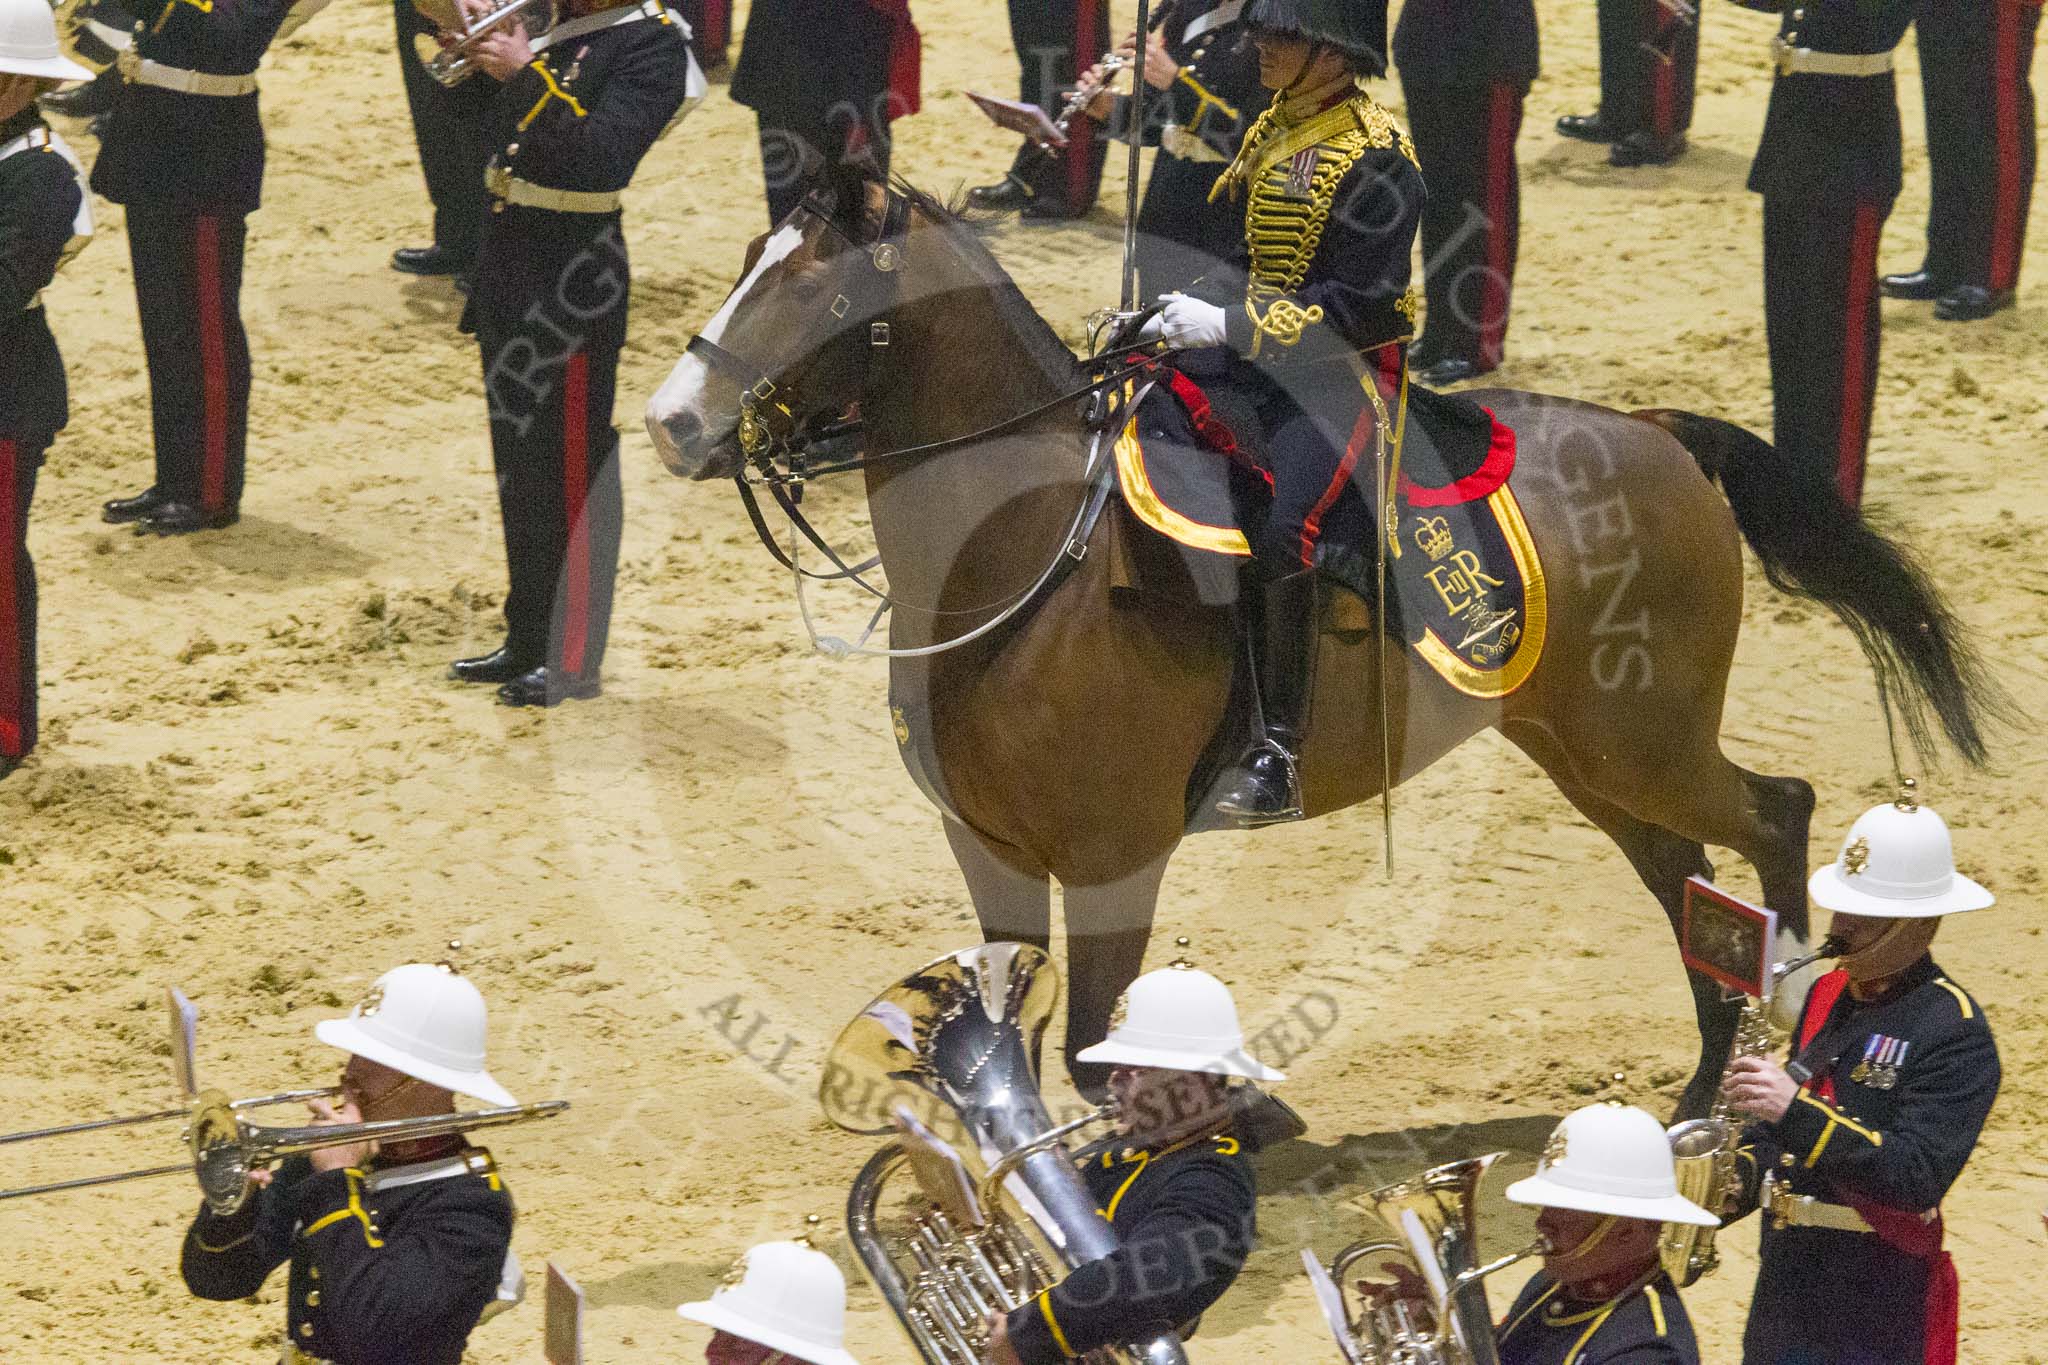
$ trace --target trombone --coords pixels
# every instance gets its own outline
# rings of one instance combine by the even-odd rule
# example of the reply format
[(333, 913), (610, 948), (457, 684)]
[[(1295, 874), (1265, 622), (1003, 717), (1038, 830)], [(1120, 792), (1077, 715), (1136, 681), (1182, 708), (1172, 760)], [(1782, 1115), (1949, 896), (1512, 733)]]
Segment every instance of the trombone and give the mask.
[(293, 1156), (325, 1148), (379, 1140), (415, 1140), (551, 1117), (568, 1109), (569, 1101), (559, 1100), (422, 1117), (285, 1127), (253, 1124), (241, 1116), (245, 1111), (341, 1096), (340, 1087), (291, 1091), (234, 1101), (218, 1091), (203, 1092), (182, 1108), (0, 1135), (0, 1146), (80, 1133), (184, 1120), (189, 1159), (179, 1163), (0, 1190), (0, 1201), (189, 1172), (195, 1176), (207, 1204), (219, 1215), (233, 1214), (247, 1201), (249, 1174)]

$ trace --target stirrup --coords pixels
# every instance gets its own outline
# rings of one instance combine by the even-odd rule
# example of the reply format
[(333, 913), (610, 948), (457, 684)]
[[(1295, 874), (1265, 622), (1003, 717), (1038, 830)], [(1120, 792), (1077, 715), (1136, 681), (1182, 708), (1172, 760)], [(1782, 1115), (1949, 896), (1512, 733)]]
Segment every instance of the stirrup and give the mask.
[[(1237, 779), (1215, 803), (1215, 809), (1241, 827), (1249, 828), (1304, 819), (1305, 814), (1297, 759), (1283, 743), (1269, 736), (1263, 739), (1232, 768), (1232, 775)], [(1258, 761), (1262, 757), (1272, 759), (1281, 769), (1281, 779), (1276, 785), (1260, 773)], [(1253, 799), (1250, 804), (1238, 798), (1248, 795)]]

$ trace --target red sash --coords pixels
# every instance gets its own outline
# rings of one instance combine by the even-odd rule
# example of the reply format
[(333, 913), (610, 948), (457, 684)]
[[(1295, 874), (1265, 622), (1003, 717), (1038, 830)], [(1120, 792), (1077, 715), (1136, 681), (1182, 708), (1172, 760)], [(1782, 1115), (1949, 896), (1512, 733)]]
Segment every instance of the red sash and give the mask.
[[(1923, 1365), (1956, 1365), (1959, 1328), (1959, 1282), (1952, 1256), (1943, 1249), (1944, 1223), (1940, 1216), (1924, 1221), (1919, 1215), (1865, 1201), (1838, 1188), (1835, 1193), (1866, 1220), (1884, 1243), (1903, 1254), (1928, 1262), (1929, 1279), (1925, 1303)], [(1839, 969), (1821, 976), (1812, 989), (1795, 1051), (1804, 1051), (1819, 1033), (1848, 984), (1848, 972)], [(1814, 1085), (1815, 1092), (1827, 1103), (1835, 1103), (1832, 1075), (1824, 1075)]]

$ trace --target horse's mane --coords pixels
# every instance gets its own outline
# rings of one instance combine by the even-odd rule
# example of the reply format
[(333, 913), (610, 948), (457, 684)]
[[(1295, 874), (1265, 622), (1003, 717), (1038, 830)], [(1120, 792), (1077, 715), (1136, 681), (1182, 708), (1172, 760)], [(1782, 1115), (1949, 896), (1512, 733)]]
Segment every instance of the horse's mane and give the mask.
[(890, 177), (889, 188), (948, 237), (993, 296), (997, 312), (1049, 376), (1063, 383), (1071, 380), (1079, 364), (1071, 348), (1035, 308), (983, 240), (983, 234), (994, 221), (996, 215), (971, 213), (964, 208), (964, 194), (950, 204), (898, 177)]

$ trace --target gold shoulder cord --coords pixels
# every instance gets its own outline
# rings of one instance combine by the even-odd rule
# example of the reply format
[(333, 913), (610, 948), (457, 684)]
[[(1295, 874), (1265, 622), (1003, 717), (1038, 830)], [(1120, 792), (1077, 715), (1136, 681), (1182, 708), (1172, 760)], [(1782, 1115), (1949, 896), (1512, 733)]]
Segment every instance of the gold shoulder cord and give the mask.
[[(1290, 297), (1299, 290), (1320, 246), (1340, 183), (1367, 151), (1396, 147), (1413, 163), (1414, 149), (1389, 112), (1362, 92), (1292, 129), (1277, 129), (1270, 109), (1255, 123), (1238, 158), (1218, 181), (1212, 196), (1250, 186), (1246, 214), (1246, 239), (1252, 263), (1246, 307), (1255, 327), (1251, 355), (1257, 357), (1267, 336), (1283, 346), (1296, 346), (1307, 328), (1324, 320), (1320, 306), (1304, 308)], [(1295, 156), (1312, 147), (1320, 150), (1305, 199), (1284, 193)]]

